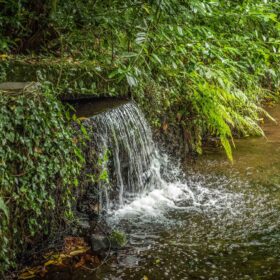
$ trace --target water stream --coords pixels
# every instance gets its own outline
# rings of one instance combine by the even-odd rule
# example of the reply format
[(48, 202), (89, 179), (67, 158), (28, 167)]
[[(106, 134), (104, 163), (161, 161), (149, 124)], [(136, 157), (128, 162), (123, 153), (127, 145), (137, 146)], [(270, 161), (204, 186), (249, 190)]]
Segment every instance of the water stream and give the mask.
[[(100, 143), (113, 153), (113, 167), (118, 196), (114, 198), (108, 189), (102, 199), (107, 208), (106, 219), (111, 226), (127, 233), (128, 245), (116, 255), (110, 257), (107, 262), (96, 270), (56, 271), (48, 275), (47, 279), (159, 279), (177, 280), (184, 279), (239, 279), (280, 279), (280, 130), (278, 126), (269, 122), (263, 127), (268, 138), (251, 138), (236, 141), (237, 149), (234, 154), (235, 164), (229, 163), (220, 149), (216, 148), (207, 149), (205, 155), (191, 165), (179, 166), (175, 159), (164, 154), (152, 140), (152, 135), (143, 115), (134, 103), (129, 103), (94, 117), (97, 124)], [(280, 118), (280, 105), (271, 112), (275, 118)]]

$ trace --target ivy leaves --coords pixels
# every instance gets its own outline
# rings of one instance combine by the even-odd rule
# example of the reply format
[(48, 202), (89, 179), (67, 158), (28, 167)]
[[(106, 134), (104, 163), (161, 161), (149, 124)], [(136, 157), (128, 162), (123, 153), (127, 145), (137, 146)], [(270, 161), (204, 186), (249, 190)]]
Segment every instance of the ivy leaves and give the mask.
[(73, 202), (72, 188), (77, 185), (77, 181), (83, 161), (80, 151), (73, 139), (73, 133), (68, 123), (64, 120), (62, 108), (49, 89), (45, 88), (41, 90), (35, 89), (29, 89), (21, 93), (0, 92), (0, 135), (2, 148), (0, 150), (0, 244), (1, 249), (0, 256), (0, 270), (3, 271), (14, 264), (14, 259), (18, 252), (22, 252), (31, 243), (47, 234), (51, 234), (58, 224), (73, 216), (72, 210)]
[[(75, 1), (55, 1), (55, 8), (47, 7), (52, 10), (51, 18), (43, 19), (52, 23), (45, 26), (54, 26), (56, 36), (49, 41), (44, 40), (44, 45), (48, 51), (45, 72), (53, 72), (45, 79), (51, 79), (58, 91), (77, 92), (116, 96), (124, 95), (129, 91), (148, 113), (151, 123), (158, 127), (167, 122), (177, 126), (178, 130), (182, 128), (198, 132), (193, 134), (192, 141), (196, 149), (201, 151), (201, 139), (208, 134), (218, 137), (227, 154), (231, 158), (231, 146), (232, 131), (241, 135), (262, 134), (258, 124), (261, 100), (279, 92), (280, 80), (279, 64), (280, 38), (279, 18), (280, 10), (279, 1), (267, 0), (230, 1), (224, 0), (206, 1), (195, 0), (187, 1), (167, 0), (155, 1), (119, 0), (90, 2), (79, 0)], [(9, 35), (15, 33), (22, 37), (22, 26), (36, 11), (27, 10), (28, 4), (26, 0), (18, 8), (18, 1), (13, 1), (7, 6), (10, 14), (10, 10), (14, 11), (25, 8), (25, 13), (16, 13), (23, 17), (7, 19), (6, 10), (0, 11), (0, 17), (4, 16), (7, 29), (15, 19), (19, 27), (16, 32), (10, 32), (1, 42), (10, 42), (10, 50), (21, 41)], [(178, 121), (175, 116), (181, 111), (183, 117)], [(55, 72), (58, 63), (60, 63), (61, 69)], [(49, 69), (54, 56), (54, 65)], [(195, 93), (200, 92), (200, 96)]]

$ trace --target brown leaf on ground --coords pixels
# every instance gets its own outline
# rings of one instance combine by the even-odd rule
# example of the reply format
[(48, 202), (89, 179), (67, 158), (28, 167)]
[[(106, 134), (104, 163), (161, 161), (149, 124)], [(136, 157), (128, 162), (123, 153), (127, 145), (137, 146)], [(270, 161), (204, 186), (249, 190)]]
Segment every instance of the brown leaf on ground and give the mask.
[(84, 241), (84, 239), (79, 237), (75, 237), (69, 236), (70, 237), (65, 237), (64, 242), (64, 253), (69, 254), (73, 251), (78, 250), (76, 249), (88, 248), (88, 244)]
[(79, 268), (85, 265), (86, 261), (85, 256), (82, 256), (80, 260), (74, 265), (75, 268)]
[[(32, 279), (39, 275), (43, 277), (47, 271), (47, 267), (52, 266), (63, 266), (68, 265), (66, 261), (70, 260), (74, 257), (81, 256), (78, 261), (74, 266), (76, 268), (82, 267), (88, 260), (93, 263), (100, 263), (99, 258), (95, 259), (95, 256), (91, 256), (90, 254), (85, 254), (89, 251), (89, 247), (83, 238), (69, 236), (64, 239), (64, 244), (62, 252), (53, 252), (43, 255), (46, 260), (44, 264), (42, 265), (31, 268), (27, 268), (20, 273), (19, 279)], [(76, 259), (75, 260), (76, 263)]]

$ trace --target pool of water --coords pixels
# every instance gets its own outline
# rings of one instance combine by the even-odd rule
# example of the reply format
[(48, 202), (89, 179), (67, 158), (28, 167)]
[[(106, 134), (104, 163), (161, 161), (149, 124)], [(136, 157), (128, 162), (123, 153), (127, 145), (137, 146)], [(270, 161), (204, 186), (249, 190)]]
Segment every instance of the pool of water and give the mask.
[[(280, 279), (280, 126), (268, 120), (263, 126), (267, 138), (252, 138), (235, 140), (236, 148), (234, 152), (234, 164), (229, 163), (221, 150), (217, 148), (207, 148), (205, 154), (194, 163), (185, 165), (186, 175), (177, 173), (179, 183), (169, 184), (163, 192), (152, 192), (142, 197), (120, 210), (109, 215), (108, 220), (114, 228), (124, 231), (127, 235), (128, 243), (125, 248), (114, 254), (110, 254), (103, 265), (93, 270), (87, 269), (71, 270), (67, 268), (49, 273), (46, 279), (85, 279), (89, 280), (100, 279), (169, 279), (210, 279), (214, 280), (227, 279)], [(276, 119), (280, 119), (280, 106), (269, 110)]]

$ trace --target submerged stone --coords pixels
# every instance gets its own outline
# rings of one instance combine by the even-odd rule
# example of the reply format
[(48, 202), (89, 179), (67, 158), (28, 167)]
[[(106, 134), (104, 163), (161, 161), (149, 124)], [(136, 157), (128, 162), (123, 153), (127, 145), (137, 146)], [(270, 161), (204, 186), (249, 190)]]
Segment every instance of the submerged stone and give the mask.
[(110, 250), (118, 250), (125, 246), (126, 242), (126, 238), (124, 234), (117, 232), (113, 231), (110, 235), (96, 234), (92, 234), (91, 237), (91, 247), (93, 252), (100, 253)]
[(91, 245), (92, 251), (98, 253), (110, 249), (110, 245), (109, 238), (106, 236), (99, 234), (92, 234), (91, 237)]

